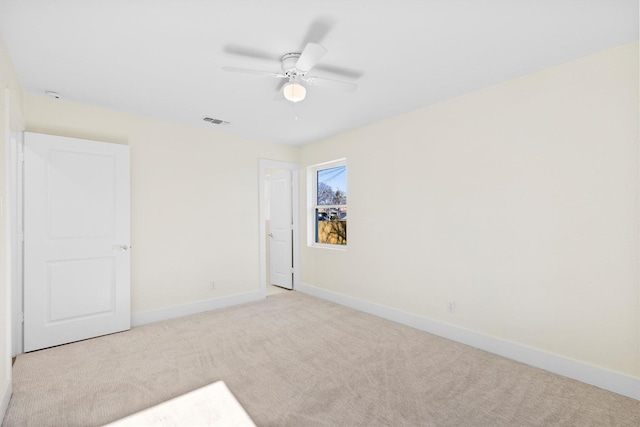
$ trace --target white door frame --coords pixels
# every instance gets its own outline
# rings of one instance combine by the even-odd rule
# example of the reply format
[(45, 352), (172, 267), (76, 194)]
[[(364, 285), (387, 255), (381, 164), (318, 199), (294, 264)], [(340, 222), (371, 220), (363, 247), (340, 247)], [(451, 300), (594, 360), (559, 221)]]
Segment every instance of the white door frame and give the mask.
[(24, 117), (13, 101), (11, 91), (6, 87), (4, 92), (5, 104), (5, 189), (6, 199), (2, 207), (5, 218), (6, 242), (5, 252), (6, 256), (5, 261), (6, 269), (5, 284), (7, 292), (6, 310), (7, 320), (6, 318), (7, 338), (6, 348), (12, 357), (22, 352), (22, 321), (21, 317), (22, 309), (22, 272), (23, 268), (22, 247), (22, 166), (19, 154), (22, 150), (22, 132), (24, 128)]
[(23, 165), (24, 145), (23, 132), (12, 132), (9, 143), (10, 154), (8, 171), (9, 175), (8, 179), (9, 191), (7, 197), (9, 227), (8, 242), (10, 246), (10, 265), (8, 271), (12, 295), (12, 314), (11, 318), (12, 336), (12, 357), (22, 353), (23, 349), (23, 255), (24, 234), (23, 219)]
[(266, 197), (266, 185), (267, 169), (273, 169), (290, 170), (292, 174), (291, 189), (292, 187), (292, 214), (293, 246), (293, 289), (295, 290), (299, 281), (299, 174), (299, 165), (295, 163), (263, 159), (259, 159), (259, 238), (260, 260), (260, 267), (259, 290), (263, 298), (266, 297), (266, 247), (267, 243), (266, 238), (266, 229), (265, 225), (267, 208)]

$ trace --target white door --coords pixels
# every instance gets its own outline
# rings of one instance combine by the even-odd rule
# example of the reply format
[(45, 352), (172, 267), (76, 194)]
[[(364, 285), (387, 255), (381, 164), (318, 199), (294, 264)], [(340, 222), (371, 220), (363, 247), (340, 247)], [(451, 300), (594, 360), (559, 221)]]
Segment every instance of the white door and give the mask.
[(287, 170), (278, 172), (270, 176), (270, 228), (269, 233), (270, 243), (270, 278), (271, 284), (283, 287), (289, 289), (293, 289), (292, 262), (292, 213), (291, 172)]
[(120, 331), (130, 329), (130, 229), (129, 146), (32, 133), (25, 133), (24, 176), (24, 351), (30, 351)]

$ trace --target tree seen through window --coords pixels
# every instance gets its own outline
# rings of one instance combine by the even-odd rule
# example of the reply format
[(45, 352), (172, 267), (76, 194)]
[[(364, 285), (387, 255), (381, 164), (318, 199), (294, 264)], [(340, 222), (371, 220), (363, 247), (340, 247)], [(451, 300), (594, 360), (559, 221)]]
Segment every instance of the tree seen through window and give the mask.
[(345, 165), (323, 169), (318, 169), (316, 173), (316, 201), (315, 212), (316, 216), (315, 223), (316, 227), (315, 238), (316, 243), (342, 245), (346, 245), (347, 239), (347, 205), (346, 168)]

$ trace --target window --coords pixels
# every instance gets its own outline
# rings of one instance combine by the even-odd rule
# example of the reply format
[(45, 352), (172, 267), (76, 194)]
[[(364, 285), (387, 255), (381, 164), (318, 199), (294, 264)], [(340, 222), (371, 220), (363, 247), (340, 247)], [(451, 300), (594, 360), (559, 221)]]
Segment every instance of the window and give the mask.
[(333, 245), (346, 246), (347, 242), (347, 170), (345, 161), (341, 160), (311, 167), (312, 189), (311, 197), (313, 202), (312, 212), (314, 233), (313, 234), (313, 242), (317, 245)]

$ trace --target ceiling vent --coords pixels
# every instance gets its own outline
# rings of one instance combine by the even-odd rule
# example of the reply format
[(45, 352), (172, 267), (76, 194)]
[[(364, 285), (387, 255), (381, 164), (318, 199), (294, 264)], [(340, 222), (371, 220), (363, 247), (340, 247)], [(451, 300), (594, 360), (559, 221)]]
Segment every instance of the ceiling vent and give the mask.
[(206, 122), (217, 125), (227, 125), (231, 123), (228, 121), (223, 120), (210, 117), (205, 117), (202, 119)]

